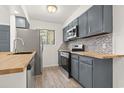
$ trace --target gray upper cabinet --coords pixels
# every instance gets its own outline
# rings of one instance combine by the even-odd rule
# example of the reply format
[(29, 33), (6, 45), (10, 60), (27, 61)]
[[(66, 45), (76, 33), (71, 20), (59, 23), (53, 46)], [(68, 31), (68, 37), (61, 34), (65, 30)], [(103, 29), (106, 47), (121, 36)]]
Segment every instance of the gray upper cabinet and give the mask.
[(72, 22), (73, 27), (78, 25), (79, 23), (79, 21), (77, 17), (76, 20), (75, 18)]
[(73, 22), (72, 22), (68, 24), (68, 29), (71, 29), (73, 26)]
[[(71, 22), (64, 28), (63, 29), (63, 40), (64, 42), (69, 41), (67, 38), (67, 32), (66, 34), (67, 30), (68, 30), (75, 26), (78, 26), (79, 22), (78, 23), (78, 18), (75, 19)], [(77, 33), (78, 33), (78, 32), (77, 31)], [(77, 36), (78, 38), (78, 35)]]
[(112, 14), (112, 6), (110, 5), (96, 5), (92, 7), (88, 10), (88, 36), (99, 35), (100, 34), (111, 33), (112, 31), (112, 27), (113, 29), (112, 24), (112, 17), (113, 19)]
[(103, 19), (102, 21), (103, 17), (103, 6), (101, 5), (96, 5), (92, 7), (88, 10), (88, 36), (99, 34), (102, 32), (102, 27)]
[(68, 25), (68, 29), (70, 29), (72, 27), (77, 25), (79, 27), (78, 32), (78, 34), (79, 38), (83, 38), (93, 36), (104, 34), (111, 33), (112, 31), (113, 26), (112, 25), (112, 18), (113, 20), (112, 11), (112, 5), (95, 5), (93, 6), (80, 16), (74, 20), (69, 24)]
[(78, 25), (79, 24), (78, 19), (77, 17), (76, 19), (75, 19), (70, 23), (68, 25), (68, 29), (72, 29), (71, 28)]
[(79, 19), (79, 36), (80, 38), (85, 37), (87, 36), (88, 28), (88, 23), (87, 19), (88, 21), (87, 16), (87, 12), (86, 12), (80, 16)]
[(6, 25), (0, 25), (0, 52), (6, 52), (10, 51), (10, 26)]
[(112, 18), (113, 20), (112, 11), (112, 5), (95, 5), (92, 7), (80, 16), (79, 17), (79, 37), (81, 38), (93, 36), (102, 34), (111, 33), (112, 31), (113, 26), (112, 25)]
[(104, 5), (103, 8), (103, 32), (105, 32), (109, 33), (113, 31), (112, 27), (113, 29), (112, 21), (113, 23), (113, 17), (112, 13), (113, 15), (113, 10), (111, 5)]
[(25, 17), (17, 16), (16, 17), (16, 28), (18, 28), (29, 29), (30, 28), (30, 24), (29, 23)]
[(67, 38), (67, 31), (69, 27), (67, 25), (63, 30), (63, 40), (64, 42), (68, 41)]

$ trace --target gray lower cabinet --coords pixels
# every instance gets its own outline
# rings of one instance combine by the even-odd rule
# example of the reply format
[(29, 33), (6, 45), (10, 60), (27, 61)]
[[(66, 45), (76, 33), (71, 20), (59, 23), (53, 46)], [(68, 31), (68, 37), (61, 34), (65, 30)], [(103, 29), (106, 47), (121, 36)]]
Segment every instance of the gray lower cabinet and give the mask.
[(58, 51), (58, 65), (61, 66), (61, 61), (62, 59), (61, 58), (60, 51)]
[(111, 88), (113, 87), (112, 84), (113, 86), (112, 81), (113, 81), (112, 76), (113, 76), (112, 73), (112, 59), (100, 59), (84, 56), (76, 55), (72, 54), (71, 57), (72, 57), (71, 62), (71, 73), (72, 77), (78, 81), (83, 87), (88, 88)]
[(78, 60), (74, 59), (72, 59), (71, 64), (71, 74), (74, 79), (78, 80), (79, 76), (78, 77), (79, 69), (78, 71), (79, 67), (78, 68), (79, 64)]
[[(75, 58), (79, 56), (75, 55), (72, 55), (71, 62), (71, 76), (78, 81), (79, 79), (79, 63), (78, 58)], [(74, 56), (74, 57), (73, 58), (73, 56)]]
[(82, 62), (79, 62), (79, 81), (84, 87), (88, 88), (92, 88), (92, 65)]
[(112, 84), (113, 80), (113, 76), (112, 78), (113, 75), (112, 72), (113, 74), (112, 68), (113, 70), (112, 65), (112, 59), (97, 59), (95, 58), (93, 62), (93, 87), (96, 88), (112, 88), (113, 86), (113, 82)]

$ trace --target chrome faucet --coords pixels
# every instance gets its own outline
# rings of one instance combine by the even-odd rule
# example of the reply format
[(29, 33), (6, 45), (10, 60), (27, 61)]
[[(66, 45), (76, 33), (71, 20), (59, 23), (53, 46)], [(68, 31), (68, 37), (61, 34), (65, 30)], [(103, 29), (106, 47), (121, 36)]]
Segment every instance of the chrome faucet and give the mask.
[(21, 41), (23, 46), (24, 46), (24, 42), (22, 38), (17, 38), (15, 39), (14, 40), (14, 53), (17, 53), (17, 45), (16, 44), (19, 39)]

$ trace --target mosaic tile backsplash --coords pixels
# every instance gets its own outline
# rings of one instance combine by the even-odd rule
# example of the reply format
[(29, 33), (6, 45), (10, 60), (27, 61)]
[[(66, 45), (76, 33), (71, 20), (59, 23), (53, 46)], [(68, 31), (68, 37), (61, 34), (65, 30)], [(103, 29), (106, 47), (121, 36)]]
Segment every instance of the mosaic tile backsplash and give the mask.
[(78, 40), (68, 42), (68, 44), (67, 44), (70, 51), (72, 49), (72, 45), (77, 44), (84, 44), (85, 46), (85, 50), (88, 51), (94, 51), (100, 53), (106, 53), (111, 54), (112, 52), (112, 33), (110, 34), (103, 35), (91, 37), (83, 39), (76, 39)]

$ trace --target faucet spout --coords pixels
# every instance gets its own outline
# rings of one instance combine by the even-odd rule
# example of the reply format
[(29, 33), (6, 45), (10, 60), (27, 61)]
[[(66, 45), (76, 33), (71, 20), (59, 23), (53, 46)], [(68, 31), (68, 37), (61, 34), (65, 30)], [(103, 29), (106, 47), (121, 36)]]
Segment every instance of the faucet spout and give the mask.
[(19, 39), (24, 47), (24, 42), (22, 38), (16, 38), (14, 41), (14, 52), (16, 53), (17, 52), (17, 48), (16, 44)]

